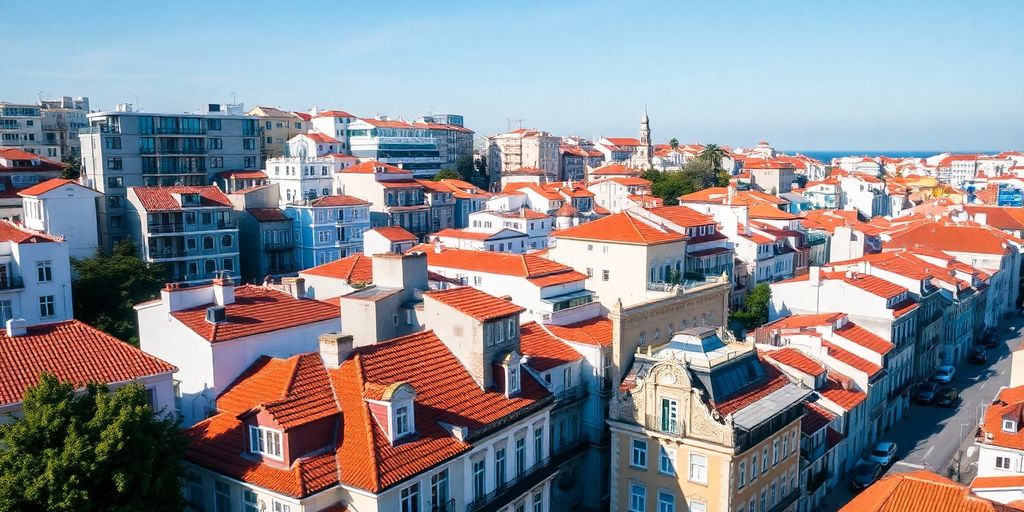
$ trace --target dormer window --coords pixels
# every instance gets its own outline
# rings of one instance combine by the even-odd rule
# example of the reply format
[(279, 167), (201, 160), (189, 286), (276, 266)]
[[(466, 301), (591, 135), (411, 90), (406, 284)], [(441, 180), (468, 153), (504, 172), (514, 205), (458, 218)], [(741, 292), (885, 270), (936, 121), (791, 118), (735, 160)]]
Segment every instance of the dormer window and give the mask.
[(392, 444), (396, 444), (399, 440), (415, 433), (415, 412), (414, 405), (416, 393), (414, 388), (407, 382), (397, 382), (387, 387), (380, 400), (368, 400), (371, 412), (378, 421), (378, 425), (385, 431)]
[(249, 426), (250, 450), (251, 453), (260, 455), (276, 459), (282, 459), (282, 453), (281, 432), (264, 427), (254, 426)]
[(1002, 429), (1004, 432), (1015, 433), (1017, 430), (1017, 422), (1012, 420), (1004, 419), (1002, 422)]
[(395, 407), (395, 437), (398, 438), (406, 435), (411, 432), (410, 416), (410, 411), (408, 406), (403, 405)]
[(511, 366), (509, 369), (509, 394), (519, 393), (520, 389), (520, 385), (519, 370), (518, 366)]

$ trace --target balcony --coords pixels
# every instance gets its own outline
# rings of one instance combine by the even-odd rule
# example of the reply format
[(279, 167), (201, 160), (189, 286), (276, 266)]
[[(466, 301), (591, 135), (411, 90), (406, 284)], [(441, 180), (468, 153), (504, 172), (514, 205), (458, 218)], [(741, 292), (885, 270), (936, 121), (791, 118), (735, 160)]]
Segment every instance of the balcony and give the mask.
[(677, 283), (659, 282), (647, 282), (647, 291), (654, 291), (670, 293), (674, 293), (678, 290), (684, 291), (719, 282), (720, 276), (709, 276), (704, 279), (683, 279)]
[(237, 228), (237, 221), (234, 219), (219, 219), (217, 222), (217, 229), (230, 229)]
[(0, 276), (0, 290), (16, 290), (24, 288), (22, 277), (6, 276)]
[(807, 494), (814, 494), (828, 479), (830, 475), (829, 471), (827, 469), (818, 472), (817, 474), (810, 477), (806, 485)]
[(183, 248), (167, 247), (158, 248), (152, 247), (149, 250), (149, 255), (151, 259), (157, 259), (180, 258), (185, 256), (185, 251)]
[(160, 135), (206, 135), (206, 127), (201, 126), (197, 128), (167, 127), (157, 127), (155, 130), (155, 134)]
[(145, 155), (202, 155), (207, 153), (206, 148), (144, 148), (140, 150), (140, 154)]
[(180, 233), (184, 231), (184, 224), (180, 223), (170, 223), (168, 224), (152, 224), (148, 225), (148, 233), (153, 234)]
[(801, 458), (808, 464), (812, 463), (820, 458), (825, 454), (827, 443), (823, 442), (809, 449), (801, 448), (800, 453)]
[(288, 251), (293, 248), (293, 244), (290, 242), (264, 242), (264, 250), (267, 252)]
[(469, 502), (466, 507), (466, 512), (488, 512), (497, 511), (506, 506), (516, 498), (529, 491), (543, 481), (555, 474), (562, 463), (571, 459), (582, 451), (583, 446), (578, 439), (564, 446), (561, 451), (542, 460), (527, 469), (522, 473), (509, 480), (490, 492)]
[(598, 391), (600, 395), (606, 397), (611, 395), (613, 391), (612, 380), (610, 376), (606, 376), (604, 377), (600, 377), (598, 381)]
[(798, 487), (797, 489), (793, 489), (790, 493), (774, 506), (768, 510), (770, 512), (781, 512), (786, 510), (798, 500), (800, 496), (801, 491)]
[(646, 415), (645, 420), (644, 427), (649, 430), (669, 435), (683, 437), (685, 432), (683, 420), (666, 418), (655, 415)]
[(555, 404), (553, 409), (559, 409), (585, 399), (588, 395), (586, 386), (580, 384), (563, 390), (555, 394)]

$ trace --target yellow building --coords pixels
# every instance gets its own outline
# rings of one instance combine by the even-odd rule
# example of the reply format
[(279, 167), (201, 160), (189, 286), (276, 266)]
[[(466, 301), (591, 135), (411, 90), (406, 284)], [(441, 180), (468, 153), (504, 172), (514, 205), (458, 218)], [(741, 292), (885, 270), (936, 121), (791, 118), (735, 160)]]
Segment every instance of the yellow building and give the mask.
[(306, 133), (309, 129), (309, 115), (305, 114), (287, 111), (272, 107), (258, 106), (248, 111), (247, 115), (259, 116), (259, 126), (261, 134), (261, 155), (263, 163), (269, 158), (286, 156), (287, 141), (296, 135)]
[(611, 434), (611, 488), (610, 505), (611, 511), (778, 512), (795, 510), (799, 495), (800, 426), (804, 400), (811, 391), (790, 381), (777, 368), (760, 360), (753, 344), (738, 342), (722, 328), (692, 327), (677, 332), (665, 343), (640, 346), (610, 406), (609, 419)]

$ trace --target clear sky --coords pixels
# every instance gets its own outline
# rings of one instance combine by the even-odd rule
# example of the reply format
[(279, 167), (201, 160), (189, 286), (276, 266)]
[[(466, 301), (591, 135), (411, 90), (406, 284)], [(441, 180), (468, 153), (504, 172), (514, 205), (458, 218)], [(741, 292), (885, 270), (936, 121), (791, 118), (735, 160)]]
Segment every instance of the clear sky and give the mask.
[(484, 135), (506, 130), (508, 117), (557, 134), (635, 136), (643, 107), (649, 107), (654, 140), (749, 145), (763, 139), (782, 149), (951, 150), (1024, 149), (1024, 1), (731, 1), (727, 2), (565, 1), (255, 1), (83, 1), (46, 3), (21, 0), (0, 0), (4, 20), (0, 100), (31, 102), (42, 96), (87, 95), (94, 109), (109, 109), (119, 102), (136, 103), (147, 111), (194, 111), (203, 103), (236, 100), (249, 107), (261, 104), (297, 110), (336, 108), (367, 116), (379, 113), (409, 117), (431, 112), (463, 113), (468, 126)]

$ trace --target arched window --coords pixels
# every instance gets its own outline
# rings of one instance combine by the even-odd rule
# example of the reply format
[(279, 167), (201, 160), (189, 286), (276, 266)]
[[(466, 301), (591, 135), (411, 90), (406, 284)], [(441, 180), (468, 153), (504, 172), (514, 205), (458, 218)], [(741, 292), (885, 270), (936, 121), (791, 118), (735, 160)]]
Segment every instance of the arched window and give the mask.
[(226, 234), (222, 235), (221, 242), (222, 247), (231, 247), (233, 244), (233, 239), (232, 235)]

